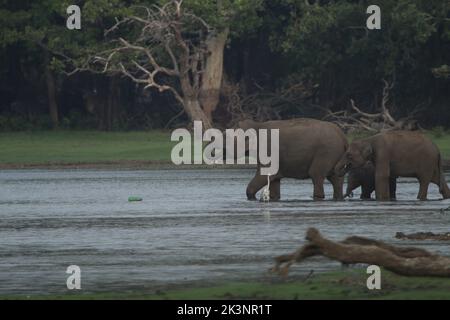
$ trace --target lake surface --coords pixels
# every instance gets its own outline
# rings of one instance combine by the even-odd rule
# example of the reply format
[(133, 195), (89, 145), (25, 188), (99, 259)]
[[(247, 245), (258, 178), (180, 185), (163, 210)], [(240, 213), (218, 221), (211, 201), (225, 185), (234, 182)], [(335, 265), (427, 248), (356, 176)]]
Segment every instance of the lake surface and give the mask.
[[(450, 231), (450, 212), (439, 210), (450, 206), (450, 201), (441, 201), (437, 186), (430, 185), (429, 202), (415, 201), (419, 184), (413, 179), (399, 179), (398, 201), (386, 203), (358, 200), (358, 191), (352, 200), (339, 202), (329, 201), (315, 202), (311, 200), (312, 186), (310, 181), (283, 180), (281, 188), (282, 201), (270, 203), (252, 202), (246, 200), (245, 189), (255, 170), (211, 169), (207, 170), (164, 170), (118, 171), (80, 170), (0, 170), (0, 295), (66, 293), (66, 270), (69, 265), (78, 265), (81, 269), (82, 292), (121, 292), (131, 290), (152, 290), (173, 285), (188, 285), (193, 282), (212, 283), (219, 281), (261, 278), (266, 276), (275, 256), (291, 252), (304, 243), (305, 230), (309, 227), (317, 227), (327, 238), (339, 240), (351, 235), (359, 235), (387, 241), (394, 244), (412, 245), (450, 255), (450, 247), (448, 242), (398, 240), (394, 238), (396, 232), (410, 233), (431, 231), (437, 233)], [(321, 271), (340, 268), (340, 264), (320, 257), (292, 266), (292, 275), (307, 274), (310, 270)], [(127, 202), (129, 196), (143, 197), (143, 202)], [(332, 196), (331, 185), (326, 184), (327, 198)]]

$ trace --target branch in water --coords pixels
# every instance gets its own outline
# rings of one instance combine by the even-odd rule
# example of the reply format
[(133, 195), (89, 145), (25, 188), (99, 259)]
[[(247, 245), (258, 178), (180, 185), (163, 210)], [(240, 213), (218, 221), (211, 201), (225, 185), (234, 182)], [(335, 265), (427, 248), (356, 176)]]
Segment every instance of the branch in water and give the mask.
[(287, 275), (291, 265), (296, 262), (300, 262), (309, 257), (316, 256), (324, 256), (333, 260), (339, 261), (345, 264), (355, 264), (360, 263), (377, 265), (395, 273), (408, 276), (423, 276), (450, 277), (450, 258), (434, 254), (422, 249), (411, 247), (400, 247), (387, 244), (383, 242), (355, 236), (347, 238), (343, 241), (339, 242), (334, 242), (323, 237), (318, 230), (314, 228), (309, 228), (305, 238), (310, 242), (301, 247), (292, 254), (279, 256), (275, 258), (276, 264), (271, 270), (282, 275)]

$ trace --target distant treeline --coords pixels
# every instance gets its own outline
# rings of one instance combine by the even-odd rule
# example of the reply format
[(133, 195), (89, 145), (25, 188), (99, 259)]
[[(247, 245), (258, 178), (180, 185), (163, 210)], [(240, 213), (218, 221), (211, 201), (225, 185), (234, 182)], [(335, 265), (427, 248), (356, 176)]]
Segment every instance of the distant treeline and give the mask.
[[(197, 119), (207, 119), (220, 128), (231, 125), (239, 118), (250, 117), (262, 120), (303, 116), (320, 118), (328, 114), (352, 109), (351, 98), (360, 110), (374, 114), (386, 102), (392, 115), (399, 118), (414, 112), (421, 127), (450, 126), (450, 2), (439, 0), (380, 0), (376, 3), (381, 9), (381, 30), (366, 29), (367, 9), (372, 1), (334, 0), (185, 0), (180, 7), (176, 1), (126, 0), (97, 1), (25, 0), (0, 0), (0, 131), (56, 128), (114, 130), (134, 130), (184, 126)], [(76, 3), (81, 9), (81, 30), (70, 30), (66, 27), (67, 7)], [(153, 79), (148, 75), (156, 70)], [(385, 83), (390, 85), (388, 94)]]

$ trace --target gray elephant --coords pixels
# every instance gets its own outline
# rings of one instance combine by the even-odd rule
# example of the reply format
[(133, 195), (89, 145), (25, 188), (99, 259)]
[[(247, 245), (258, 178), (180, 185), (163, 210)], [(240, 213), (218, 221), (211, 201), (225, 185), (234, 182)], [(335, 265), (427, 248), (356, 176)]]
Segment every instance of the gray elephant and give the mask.
[(427, 200), (428, 187), (431, 181), (439, 186), (439, 192), (443, 195), (444, 199), (450, 198), (450, 190), (445, 181), (440, 152), (436, 145), (428, 138), (424, 135), (418, 132), (412, 131), (389, 131), (367, 138), (357, 140), (351, 143), (347, 151), (336, 166), (335, 170), (338, 175), (342, 176), (351, 169), (356, 169), (365, 165), (367, 161), (371, 161), (374, 165), (375, 169), (375, 191), (377, 200), (385, 201), (390, 199), (390, 178), (405, 177), (414, 177), (418, 179), (420, 184), (418, 199), (423, 200)]
[[(239, 123), (239, 127), (244, 130), (251, 129), (279, 129), (279, 169), (277, 173), (270, 176), (270, 200), (280, 200), (280, 182), (282, 178), (306, 179), (311, 178), (314, 186), (313, 198), (317, 200), (324, 199), (324, 180), (328, 179), (333, 187), (333, 198), (337, 200), (343, 199), (343, 177), (338, 176), (333, 169), (348, 147), (347, 140), (341, 129), (332, 123), (306, 118), (297, 118), (297, 119), (262, 122), (247, 120)], [(257, 172), (247, 187), (246, 193), (249, 200), (255, 200), (257, 192), (267, 184), (267, 176), (261, 174), (261, 166), (258, 161)]]
[[(366, 200), (371, 199), (371, 195), (375, 190), (375, 169), (372, 162), (368, 161), (363, 167), (358, 168), (349, 170), (347, 181), (347, 188), (345, 193), (344, 198), (353, 196), (353, 191), (361, 186), (361, 192), (360, 199)], [(391, 176), (389, 181), (390, 185), (390, 199), (395, 201), (396, 197), (396, 178)]]

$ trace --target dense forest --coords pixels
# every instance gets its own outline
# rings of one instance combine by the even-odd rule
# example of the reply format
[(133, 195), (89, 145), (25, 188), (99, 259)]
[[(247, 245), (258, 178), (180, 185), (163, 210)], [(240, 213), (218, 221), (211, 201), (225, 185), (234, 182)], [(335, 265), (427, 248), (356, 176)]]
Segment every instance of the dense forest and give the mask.
[[(202, 120), (207, 125), (221, 128), (232, 125), (239, 119), (250, 117), (261, 120), (306, 116), (337, 121), (348, 129), (358, 126), (371, 129), (371, 117), (388, 110), (387, 119), (415, 119), (422, 128), (437, 126), (450, 127), (450, 2), (439, 0), (378, 0), (377, 4), (381, 10), (381, 29), (369, 30), (366, 26), (368, 1), (346, 0), (186, 0), (182, 1), (122, 0), (0, 0), (0, 94), (0, 131), (52, 129), (141, 130), (185, 126), (196, 120)], [(75, 3), (81, 10), (81, 29), (69, 29), (66, 22), (71, 15), (67, 8)]]

